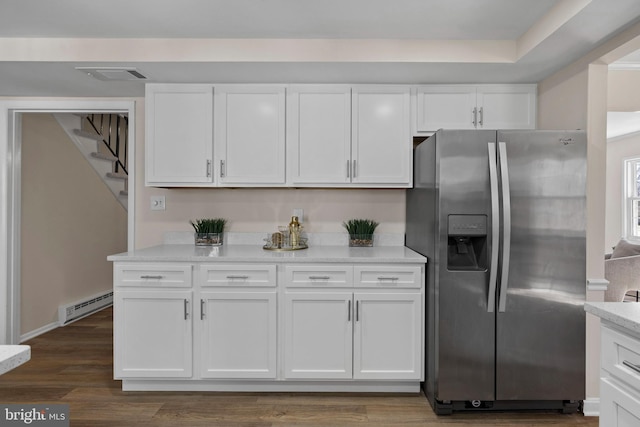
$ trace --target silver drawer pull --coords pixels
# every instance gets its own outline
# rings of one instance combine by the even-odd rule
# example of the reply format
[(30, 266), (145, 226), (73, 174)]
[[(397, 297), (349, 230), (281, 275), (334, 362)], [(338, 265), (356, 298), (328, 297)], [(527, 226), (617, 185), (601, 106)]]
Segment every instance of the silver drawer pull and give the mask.
[(245, 280), (249, 279), (249, 276), (245, 275), (229, 275), (225, 278), (232, 280), (236, 279), (241, 280)]
[(640, 365), (634, 364), (630, 362), (625, 360), (624, 362), (623, 360), (623, 365), (627, 366), (628, 367), (634, 371), (638, 373), (640, 373)]
[(163, 278), (163, 276), (161, 275), (143, 275), (139, 277), (142, 279), (158, 279), (158, 280)]
[(309, 276), (309, 280), (329, 280), (330, 278), (330, 276)]
[(397, 281), (400, 279), (397, 277), (377, 277), (378, 281)]

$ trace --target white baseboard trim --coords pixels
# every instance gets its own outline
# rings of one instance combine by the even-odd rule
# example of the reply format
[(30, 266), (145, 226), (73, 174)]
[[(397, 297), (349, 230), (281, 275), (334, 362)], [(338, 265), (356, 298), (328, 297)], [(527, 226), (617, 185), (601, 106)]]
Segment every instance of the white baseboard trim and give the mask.
[(26, 341), (36, 337), (40, 335), (55, 329), (59, 327), (59, 323), (56, 321), (36, 329), (20, 336), (20, 344)]
[(598, 417), (600, 413), (600, 398), (586, 398), (583, 402), (583, 412), (584, 416), (589, 416)]

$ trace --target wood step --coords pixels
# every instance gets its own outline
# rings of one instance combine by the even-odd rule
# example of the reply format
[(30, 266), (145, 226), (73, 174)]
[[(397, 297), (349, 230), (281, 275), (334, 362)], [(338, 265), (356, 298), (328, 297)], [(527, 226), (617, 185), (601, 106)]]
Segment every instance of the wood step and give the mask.
[(92, 152), (90, 157), (98, 159), (113, 162), (117, 162), (118, 158), (110, 154), (96, 152)]
[(99, 142), (103, 141), (103, 136), (95, 133), (85, 131), (78, 129), (74, 129), (73, 131), (75, 135), (86, 138), (95, 140)]
[(119, 180), (126, 180), (128, 179), (128, 175), (127, 174), (117, 173), (118, 174), (109, 172), (106, 175), (107, 178)]

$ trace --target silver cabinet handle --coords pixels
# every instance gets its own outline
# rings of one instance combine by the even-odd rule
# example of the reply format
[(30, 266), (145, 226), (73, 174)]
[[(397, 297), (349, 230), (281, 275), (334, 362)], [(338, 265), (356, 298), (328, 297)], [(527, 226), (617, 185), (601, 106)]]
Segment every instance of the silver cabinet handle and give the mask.
[(480, 118), (479, 119), (479, 125), (482, 126), (483, 126), (483, 107), (481, 107), (479, 111)]
[(356, 178), (357, 174), (356, 164), (356, 160), (353, 160), (352, 163), (352, 177), (355, 178)]
[(309, 276), (309, 280), (329, 280), (330, 278), (330, 276)]
[(352, 163), (348, 160), (347, 159), (346, 166), (346, 170), (347, 178), (350, 178), (351, 176), (351, 172), (350, 163)]
[(348, 303), (348, 322), (351, 322), (351, 300), (349, 300)]
[(165, 276), (159, 275), (143, 275), (139, 277), (142, 279), (157, 279), (159, 280), (163, 278)]
[(226, 176), (226, 169), (225, 162), (224, 160), (220, 160), (220, 177), (223, 178)]
[(209, 159), (207, 159), (206, 164), (206, 175), (207, 177), (211, 177), (212, 175), (212, 161)]
[(189, 315), (188, 309), (188, 305), (189, 301), (186, 299), (184, 299), (184, 319), (187, 320)]
[(634, 364), (624, 359), (623, 364), (624, 365), (635, 371), (636, 373), (640, 373), (640, 365)]
[(477, 108), (474, 108), (472, 111), (472, 123), (475, 128), (477, 125)]
[(392, 281), (392, 282), (400, 280), (399, 279), (399, 277), (377, 277), (378, 281)]
[(227, 279), (232, 280), (236, 279), (241, 280), (245, 280), (249, 279), (249, 276), (245, 275), (230, 275), (226, 276)]
[(203, 320), (205, 316), (204, 307), (205, 309), (205, 303), (204, 299), (201, 299), (200, 302), (200, 315), (201, 313), (200, 319)]
[(356, 304), (355, 313), (356, 322), (360, 321), (359, 320), (359, 300), (356, 300)]

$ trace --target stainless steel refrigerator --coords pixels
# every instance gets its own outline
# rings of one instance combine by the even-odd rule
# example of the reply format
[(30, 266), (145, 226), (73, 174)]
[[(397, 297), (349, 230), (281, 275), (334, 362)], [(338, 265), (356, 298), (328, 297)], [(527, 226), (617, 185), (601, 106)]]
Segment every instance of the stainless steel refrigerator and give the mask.
[(555, 409), (570, 413), (579, 409), (585, 394), (585, 314), (583, 308), (586, 291), (585, 239), (586, 217), (586, 134), (581, 131), (530, 131), (440, 130), (417, 146), (414, 155), (414, 188), (407, 190), (406, 245), (427, 257), (426, 358), (425, 393), (437, 414), (460, 410)]

